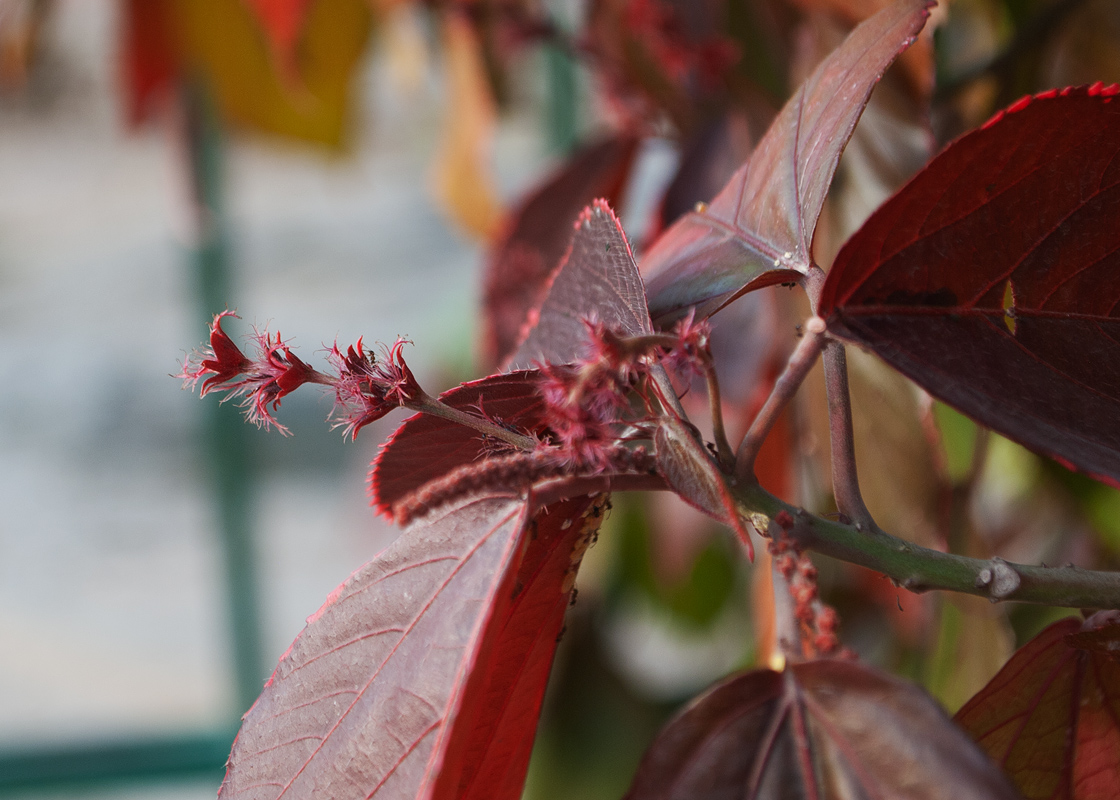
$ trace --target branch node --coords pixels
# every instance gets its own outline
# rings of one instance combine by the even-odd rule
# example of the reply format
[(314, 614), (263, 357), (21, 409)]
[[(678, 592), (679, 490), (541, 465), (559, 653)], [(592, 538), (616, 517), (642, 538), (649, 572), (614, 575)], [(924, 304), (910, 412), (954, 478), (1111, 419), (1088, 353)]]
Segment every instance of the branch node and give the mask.
[(767, 515), (756, 512), (748, 514), (748, 520), (759, 535), (765, 538), (770, 538), (769, 528), (772, 520)]
[(981, 569), (977, 575), (975, 582), (976, 588), (986, 588), (990, 601), (994, 603), (1007, 598), (1020, 588), (1021, 578), (1018, 572), (1004, 560), (998, 557), (993, 557), (989, 562), (991, 566)]

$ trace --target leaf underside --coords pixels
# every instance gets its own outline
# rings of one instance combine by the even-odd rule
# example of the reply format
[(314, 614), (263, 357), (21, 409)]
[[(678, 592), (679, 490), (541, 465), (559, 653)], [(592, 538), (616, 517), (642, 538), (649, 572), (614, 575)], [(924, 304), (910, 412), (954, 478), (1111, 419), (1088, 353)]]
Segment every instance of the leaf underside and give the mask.
[(694, 701), (662, 730), (640, 765), (626, 800), (729, 800), (889, 798), (964, 800), (987, 800), (1018, 797), (1003, 775), (922, 690), (885, 674), (851, 662), (829, 660), (792, 665), (784, 673), (762, 670), (733, 676)]
[(819, 308), (832, 333), (869, 349), (932, 393), (988, 426), (1034, 449), (1117, 485), (1120, 479), (1120, 102), (1115, 88), (1095, 86), (1024, 99), (984, 127), (955, 142), (873, 215), (842, 249), (826, 281)]
[(1120, 660), (1120, 625), (1110, 624), (1111, 648), (1099, 648), (1100, 631), (1083, 632), (1092, 622), (1069, 617), (1050, 626), (1013, 655), (1000, 672), (958, 712), (956, 719), (1009, 775), (1026, 798), (1033, 800), (1111, 800), (1120, 786)]
[(350, 798), (493, 798), (515, 800), (520, 794), (557, 636), (578, 562), (602, 515), (602, 502), (586, 497), (547, 509), (531, 519), (525, 497), (485, 496), (461, 501), (406, 529), (395, 543), (336, 590), (283, 657), (260, 698), (246, 716), (232, 753), (220, 798), (330, 797), (339, 800)]
[(747, 290), (798, 279), (810, 266), (812, 239), (821, 208), (842, 152), (879, 78), (896, 57), (912, 43), (928, 17), (929, 0), (900, 0), (856, 27), (843, 44), (824, 60), (787, 103), (751, 156), (708, 207), (688, 213), (662, 235), (643, 259), (651, 314), (658, 325), (664, 328), (696, 306), (699, 317), (708, 316)]
[(643, 285), (629, 244), (618, 220), (605, 201), (597, 200), (583, 211), (576, 223), (568, 254), (552, 278), (548, 293), (540, 307), (529, 314), (529, 329), (508, 366), (527, 369), (536, 362), (559, 364), (569, 363), (583, 356), (588, 333), (585, 322), (589, 320), (602, 323), (620, 335), (638, 335), (652, 332)]

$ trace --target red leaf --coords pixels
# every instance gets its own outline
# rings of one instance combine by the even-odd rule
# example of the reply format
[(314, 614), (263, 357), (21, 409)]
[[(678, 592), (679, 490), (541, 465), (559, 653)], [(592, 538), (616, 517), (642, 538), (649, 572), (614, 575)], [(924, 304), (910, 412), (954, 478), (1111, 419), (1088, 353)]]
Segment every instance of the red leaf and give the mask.
[(640, 765), (626, 800), (725, 800), (745, 798), (869, 798), (921, 800), (988, 800), (1018, 797), (1003, 775), (921, 689), (855, 663), (829, 660), (792, 665), (784, 673), (762, 670), (733, 676), (694, 701), (662, 730)]
[(1114, 483), (1120, 483), (1120, 221), (1120, 100), (1112, 100), (1119, 88), (1095, 86), (1024, 99), (994, 120), (951, 145), (869, 219), (840, 252), (824, 287), (818, 313), (828, 318), (830, 332), (866, 347), (937, 396), (1012, 439)]
[(485, 346), (492, 364), (504, 362), (518, 345), (529, 310), (539, 305), (547, 289), (547, 282), (563, 257), (571, 239), (571, 226), (582, 209), (598, 197), (606, 198), (612, 205), (618, 205), (639, 141), (629, 135), (606, 139), (586, 147), (570, 158), (564, 166), (532, 192), (512, 215), (509, 230), (492, 251), (485, 278), (484, 303), (487, 328)]
[(1005, 770), (1027, 798), (1060, 798), (1064, 800), (1112, 800), (1120, 786), (1120, 663), (1115, 650), (1097, 645), (1102, 641), (1115, 643), (1120, 636), (1115, 612), (1101, 612), (1083, 623), (1077, 618), (1068, 618), (1051, 625), (1012, 656), (1002, 670), (958, 712), (956, 719)]
[[(475, 462), (487, 455), (489, 446), (480, 432), (428, 414), (418, 414), (406, 420), (381, 447), (370, 472), (370, 489), (374, 504), (380, 513), (392, 517), (395, 504), (427, 483), (446, 474), (456, 467)], [(537, 393), (536, 372), (516, 372), (493, 376), (460, 385), (440, 395), (440, 400), (455, 408), (474, 413), (483, 413), (492, 420), (526, 433), (543, 428), (543, 401)]]
[(810, 266), (812, 238), (821, 207), (839, 159), (876, 82), (901, 51), (911, 44), (927, 18), (931, 0), (901, 0), (859, 25), (817, 69), (787, 103), (751, 156), (708, 207), (687, 214), (660, 237), (642, 262), (649, 289), (651, 314), (660, 326), (669, 324), (695, 306), (700, 317), (709, 315), (747, 290), (796, 279)]
[(137, 126), (147, 119), (157, 104), (167, 99), (178, 70), (178, 58), (174, 35), (172, 10), (166, 0), (126, 0), (121, 11), (121, 20), (124, 28), (122, 36), (122, 70), (125, 87), (128, 123)]
[(248, 4), (258, 18), (262, 28), (267, 35), (271, 46), (282, 64), (294, 66), (296, 49), (307, 14), (309, 0), (247, 0)]
[(396, 542), (335, 591), (291, 647), (245, 719), (232, 753), (220, 798), (330, 797), (334, 800), (350, 798), (490, 798), (514, 800), (520, 796), (542, 696), (575, 569), (601, 518), (602, 507), (585, 498), (548, 509), (531, 520), (524, 497), (473, 497), (407, 529)]
[(581, 357), (588, 338), (587, 320), (594, 320), (605, 324), (616, 333), (634, 335), (652, 332), (643, 285), (629, 244), (618, 220), (605, 201), (597, 200), (579, 216), (568, 254), (553, 275), (547, 296), (538, 311), (530, 313), (531, 328), (511, 360), (511, 366), (527, 367), (538, 361), (559, 364), (569, 363)]

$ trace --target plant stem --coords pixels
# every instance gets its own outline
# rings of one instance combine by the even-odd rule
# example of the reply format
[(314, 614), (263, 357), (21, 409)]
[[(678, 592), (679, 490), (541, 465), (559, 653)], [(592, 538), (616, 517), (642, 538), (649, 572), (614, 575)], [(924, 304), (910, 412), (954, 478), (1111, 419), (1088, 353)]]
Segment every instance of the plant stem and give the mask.
[(781, 501), (755, 484), (738, 483), (728, 487), (735, 499), (741, 515), (760, 531), (767, 531), (772, 520), (783, 510), (792, 516), (794, 524), (786, 533), (803, 548), (875, 570), (910, 591), (946, 590), (986, 597), (992, 601), (1018, 601), (1073, 608), (1120, 609), (1120, 573), (1086, 570), (1071, 566), (1055, 568), (1015, 564), (998, 558), (977, 559), (924, 548), (890, 535), (873, 523), (862, 531), (850, 525), (824, 519)]
[(755, 462), (760, 448), (782, 411), (792, 398), (819, 356), (827, 341), (824, 322), (818, 317), (812, 317), (805, 323), (805, 333), (775, 384), (763, 407), (757, 414), (739, 447), (736, 459), (736, 476), (753, 483)]
[(425, 394), (421, 394), (421, 397), (404, 404), (412, 410), (433, 415), (454, 423), (469, 427), (487, 436), (498, 439), (522, 450), (533, 450), (540, 444), (532, 438), (506, 429), (486, 419), (459, 410)]
[(851, 406), (844, 346), (838, 342), (830, 342), (825, 349), (823, 358), (829, 415), (833, 493), (839, 511), (857, 524), (857, 528), (869, 528), (875, 525), (860, 493), (855, 456)]

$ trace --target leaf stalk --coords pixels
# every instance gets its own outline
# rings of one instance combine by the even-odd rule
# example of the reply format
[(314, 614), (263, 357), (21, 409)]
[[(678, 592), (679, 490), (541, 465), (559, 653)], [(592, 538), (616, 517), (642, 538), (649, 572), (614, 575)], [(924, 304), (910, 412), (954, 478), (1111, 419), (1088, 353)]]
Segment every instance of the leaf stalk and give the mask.
[(824, 321), (814, 316), (805, 323), (805, 333), (775, 384), (768, 398), (754, 419), (739, 447), (736, 457), (736, 475), (739, 479), (754, 483), (754, 470), (756, 458), (764, 440), (816, 361), (827, 342)]

